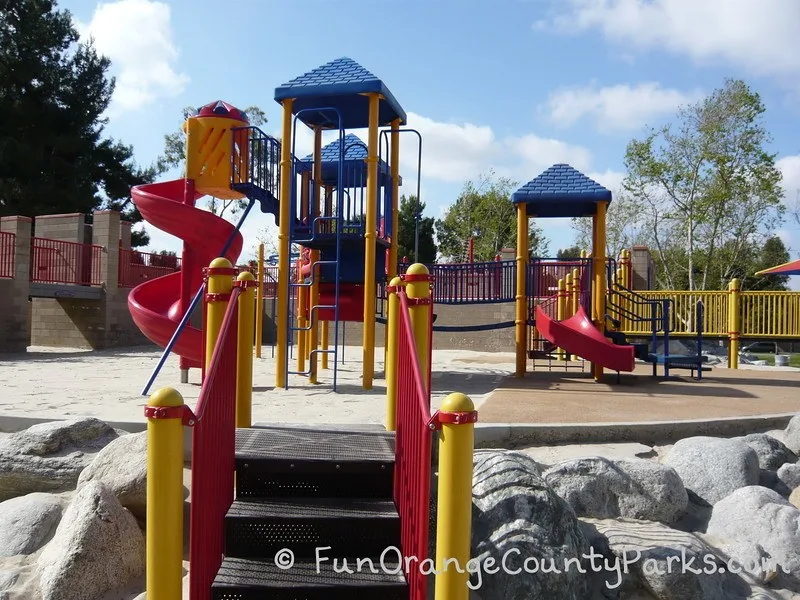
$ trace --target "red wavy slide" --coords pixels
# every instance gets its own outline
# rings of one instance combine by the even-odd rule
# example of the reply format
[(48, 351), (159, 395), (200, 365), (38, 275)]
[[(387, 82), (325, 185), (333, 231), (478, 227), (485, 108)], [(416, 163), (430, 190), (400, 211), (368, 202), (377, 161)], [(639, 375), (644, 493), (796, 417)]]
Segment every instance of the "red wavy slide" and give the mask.
[(635, 350), (633, 346), (627, 345), (616, 345), (596, 328), (582, 306), (578, 310), (573, 316), (562, 321), (555, 321), (543, 311), (541, 305), (536, 307), (536, 327), (543, 336), (558, 347), (563, 349), (570, 354), (576, 355), (614, 371), (629, 372), (634, 371), (635, 361)]
[[(191, 183), (184, 179), (134, 186), (131, 193), (133, 201), (146, 222), (169, 234), (183, 240), (182, 271), (147, 281), (132, 289), (128, 297), (129, 310), (135, 323), (146, 337), (162, 348), (167, 345), (202, 282), (202, 269), (216, 258), (236, 227), (227, 221), (195, 206), (195, 201), (203, 196), (195, 193)], [(203, 339), (201, 330), (187, 325), (176, 340), (173, 352), (187, 361), (186, 367), (201, 368)], [(226, 256), (234, 265), (242, 249), (243, 241), (241, 234), (237, 232)], [(188, 299), (185, 308), (181, 303), (182, 290)]]

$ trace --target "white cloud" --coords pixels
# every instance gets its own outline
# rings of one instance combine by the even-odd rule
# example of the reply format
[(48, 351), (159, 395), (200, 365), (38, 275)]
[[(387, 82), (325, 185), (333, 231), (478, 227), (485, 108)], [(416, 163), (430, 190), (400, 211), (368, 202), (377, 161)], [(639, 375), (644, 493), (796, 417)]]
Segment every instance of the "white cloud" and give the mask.
[(791, 206), (800, 201), (800, 155), (784, 157), (778, 160), (776, 165), (783, 175), (782, 186), (784, 190), (784, 198), (787, 206)]
[(171, 10), (168, 4), (149, 0), (121, 0), (114, 2), (98, 4), (89, 24), (75, 23), (82, 39), (92, 38), (99, 53), (108, 57), (112, 64), (111, 72), (116, 76), (116, 86), (110, 112), (119, 113), (138, 109), (162, 97), (173, 97), (181, 93), (189, 81), (189, 77), (175, 66), (179, 56), (179, 51), (173, 39), (171, 20)]
[(625, 176), (625, 173), (612, 170), (607, 170), (603, 172), (591, 172), (587, 173), (587, 176), (596, 181), (609, 190), (615, 195), (620, 192), (622, 182)]
[(800, 27), (800, 4), (795, 0), (661, 0), (569, 0), (558, 4), (559, 14), (555, 21), (556, 26), (565, 32), (577, 32), (593, 29), (599, 30), (609, 39), (622, 45), (633, 45), (641, 49), (663, 49), (689, 57), (699, 63), (720, 62), (742, 67), (754, 74), (776, 76), (791, 83), (791, 77), (800, 73), (800, 55), (797, 51), (797, 32)]
[(650, 120), (675, 111), (680, 106), (693, 102), (702, 96), (699, 92), (684, 92), (674, 89), (661, 87), (658, 82), (647, 82), (632, 86), (623, 84), (600, 88), (595, 86), (562, 88), (551, 93), (545, 106), (540, 108), (547, 112), (551, 121), (557, 125), (570, 126), (584, 118), (591, 119), (599, 131), (627, 131), (637, 129), (646, 124)]

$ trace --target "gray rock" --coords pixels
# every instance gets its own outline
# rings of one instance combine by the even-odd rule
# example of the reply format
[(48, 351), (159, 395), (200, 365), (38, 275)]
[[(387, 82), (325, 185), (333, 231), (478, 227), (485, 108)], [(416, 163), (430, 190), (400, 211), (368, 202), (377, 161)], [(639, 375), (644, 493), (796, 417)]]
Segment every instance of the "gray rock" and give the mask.
[(93, 600), (112, 590), (124, 587), (145, 571), (145, 548), (144, 537), (133, 515), (121, 506), (111, 491), (100, 482), (89, 482), (79, 490), (66, 510), (52, 540), (44, 549), (38, 558), (37, 565), (43, 600), (63, 600), (69, 598)]
[(570, 460), (557, 464), (543, 474), (545, 481), (563, 498), (569, 503), (577, 515), (601, 519), (619, 517), (659, 521), (670, 524), (677, 520), (687, 508), (688, 496), (682, 481), (673, 468), (643, 459), (612, 460), (600, 457)]
[(774, 562), (774, 569), (781, 578), (795, 585), (800, 583), (800, 511), (776, 492), (759, 486), (752, 486), (739, 489), (715, 505), (708, 527), (708, 533), (728, 543), (742, 543), (761, 546)]
[(57, 492), (75, 488), (80, 471), (91, 462), (94, 454), (118, 436), (110, 426), (94, 418), (82, 418), (71, 420), (37, 424), (25, 430), (0, 438), (0, 501), (34, 492)]
[[(564, 600), (582, 600), (588, 597), (589, 587), (586, 574), (582, 574), (575, 564), (567, 563), (567, 559), (580, 560), (587, 546), (575, 514), (566, 502), (558, 496), (530, 466), (530, 462), (513, 453), (497, 453), (481, 455), (473, 470), (472, 558), (481, 566), (479, 577), (474, 574), (471, 580), (481, 598), (502, 598), (506, 600), (526, 600), (530, 598), (550, 598)], [(506, 567), (490, 573), (502, 564)], [(528, 568), (523, 570), (526, 559)]]
[(783, 432), (782, 440), (789, 449), (796, 454), (800, 454), (800, 414), (793, 416), (787, 425)]
[(616, 560), (609, 562), (606, 568), (616, 573), (618, 582), (622, 580), (626, 568), (652, 596), (659, 600), (722, 600), (747, 599), (750, 594), (750, 587), (741, 577), (724, 571), (724, 564), (709, 546), (693, 534), (677, 531), (660, 523), (625, 519), (615, 520), (587, 520), (606, 538)]
[(734, 438), (742, 441), (752, 448), (758, 456), (760, 469), (774, 471), (780, 468), (784, 464), (797, 462), (798, 456), (787, 447), (784, 443), (769, 435), (764, 433), (748, 434), (740, 438)]
[(800, 487), (800, 464), (783, 464), (777, 471), (777, 477), (790, 491), (790, 492), (799, 487)]
[(0, 571), (0, 592), (9, 591), (12, 587), (17, 582), (19, 575), (19, 571)]
[(64, 503), (63, 499), (55, 495), (43, 493), (34, 493), (10, 499), (0, 503), (0, 557), (32, 554), (47, 542), (55, 530), (61, 517)]
[(146, 516), (147, 488), (147, 431), (124, 435), (112, 441), (97, 454), (91, 464), (81, 472), (77, 485), (79, 489), (89, 481), (101, 481), (112, 491), (123, 506), (128, 509), (138, 518), (144, 520)]
[(728, 568), (743, 572), (759, 583), (768, 583), (777, 577), (777, 571), (771, 563), (771, 558), (761, 545), (748, 542), (726, 541), (719, 541), (709, 535), (709, 539), (704, 540), (718, 550), (725, 559)]
[(739, 488), (757, 484), (759, 480), (759, 462), (757, 454), (750, 446), (739, 440), (698, 436), (679, 440), (664, 458), (663, 463), (673, 467), (684, 482), (686, 488), (702, 500), (712, 505)]

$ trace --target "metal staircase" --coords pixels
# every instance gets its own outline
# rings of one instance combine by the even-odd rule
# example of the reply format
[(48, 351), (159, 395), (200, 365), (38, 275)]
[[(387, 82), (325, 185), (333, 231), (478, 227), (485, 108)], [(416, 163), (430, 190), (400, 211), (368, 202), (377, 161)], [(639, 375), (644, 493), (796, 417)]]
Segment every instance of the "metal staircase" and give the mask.
[(281, 146), (279, 141), (253, 126), (234, 128), (233, 134), (234, 149), (231, 153), (232, 167), (231, 189), (244, 194), (249, 198), (258, 200), (262, 213), (273, 214), (278, 225), (279, 213), (280, 160)]
[(267, 428), (238, 429), (236, 433), (236, 497), (226, 515), (224, 559), (212, 586), (212, 600), (336, 600), (353, 599), (408, 600), (409, 589), (399, 561), (401, 524), (393, 498), (395, 471), (394, 436), (378, 427), (346, 430), (271, 426)]

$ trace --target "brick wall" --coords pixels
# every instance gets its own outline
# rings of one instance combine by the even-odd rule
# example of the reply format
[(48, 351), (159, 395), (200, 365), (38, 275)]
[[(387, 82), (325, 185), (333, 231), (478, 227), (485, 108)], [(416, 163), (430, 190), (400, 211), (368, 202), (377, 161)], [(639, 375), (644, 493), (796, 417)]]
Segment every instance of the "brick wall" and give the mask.
[(31, 308), (28, 299), (29, 277), (30, 245), (32, 222), (31, 218), (14, 216), (0, 218), (0, 231), (7, 232), (15, 234), (15, 267), (13, 279), (0, 279), (0, 352), (24, 352), (28, 345), (30, 337), (31, 317)]

